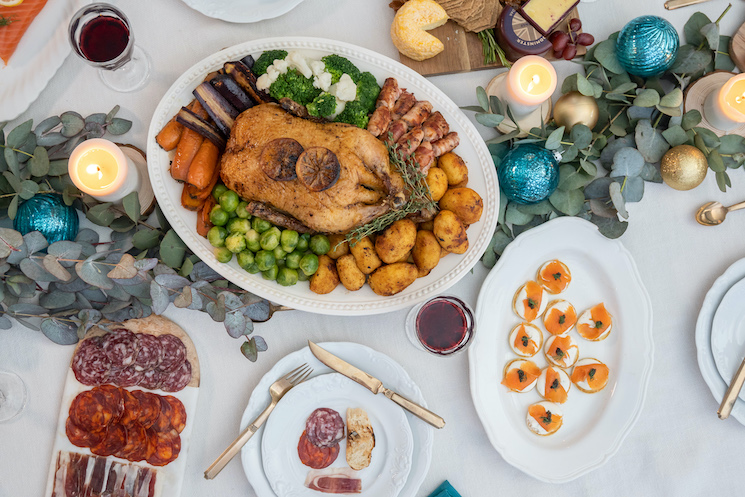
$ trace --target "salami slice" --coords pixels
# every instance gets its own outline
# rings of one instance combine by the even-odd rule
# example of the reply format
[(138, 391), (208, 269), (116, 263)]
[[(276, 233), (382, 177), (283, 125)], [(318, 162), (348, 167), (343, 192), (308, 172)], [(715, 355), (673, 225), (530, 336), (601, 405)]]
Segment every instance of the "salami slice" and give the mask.
[(175, 397), (171, 396), (166, 396), (161, 398), (170, 404), (171, 410), (171, 424), (180, 434), (185, 427), (186, 421), (186, 412), (183, 403)]
[(299, 458), (303, 464), (314, 469), (321, 469), (329, 466), (337, 459), (340, 447), (338, 443), (333, 446), (325, 448), (318, 447), (309, 440), (305, 430), (300, 437), (297, 449)]
[(181, 447), (180, 434), (174, 429), (164, 432), (159, 432), (149, 428), (148, 433), (151, 443), (155, 448), (154, 453), (146, 459), (148, 463), (155, 466), (164, 466), (176, 459), (180, 453)]
[(78, 381), (85, 385), (94, 386), (106, 383), (111, 369), (111, 361), (105, 353), (102, 347), (102, 339), (99, 337), (93, 337), (83, 341), (73, 357), (72, 366), (73, 371)]
[(163, 390), (167, 392), (176, 392), (181, 390), (187, 386), (191, 380), (192, 376), (192, 371), (190, 362), (188, 360), (184, 360), (180, 367), (169, 373), (167, 373), (160, 387)]
[(137, 370), (142, 371), (155, 368), (160, 364), (163, 353), (161, 342), (158, 337), (144, 333), (138, 333), (136, 336), (138, 344), (138, 351), (134, 362), (134, 366)]
[(104, 351), (111, 362), (113, 368), (121, 368), (133, 365), (137, 354), (138, 341), (136, 335), (130, 331), (122, 328), (113, 331), (104, 337), (102, 345)]
[(141, 414), (141, 407), (138, 398), (131, 392), (123, 388), (121, 391), (124, 402), (124, 411), (120, 420), (121, 424), (127, 425), (137, 423)]
[(144, 428), (150, 428), (160, 415), (161, 405), (159, 398), (155, 395), (141, 390), (135, 390), (131, 393), (136, 397), (140, 404), (140, 416), (138, 421)]
[(79, 427), (68, 417), (66, 424), (66, 434), (71, 443), (79, 447), (90, 447), (99, 444), (103, 439), (105, 435), (105, 431), (90, 432)]
[(117, 423), (109, 425), (106, 434), (101, 442), (90, 449), (93, 454), (105, 457), (119, 453), (126, 444), (126, 430), (123, 425)]
[(139, 384), (141, 387), (153, 390), (161, 388), (162, 383), (165, 378), (165, 373), (157, 369), (151, 369), (143, 372), (142, 378)]
[(144, 373), (136, 369), (135, 365), (116, 370), (112, 370), (109, 376), (109, 381), (121, 387), (129, 387), (138, 385), (141, 381)]
[(307, 436), (311, 443), (318, 447), (325, 448), (331, 447), (335, 445), (344, 438), (345, 425), (343, 420), (338, 412), (332, 409), (326, 408), (319, 408), (311, 413), (306, 422), (306, 428)]
[(161, 343), (162, 350), (163, 354), (158, 368), (162, 371), (167, 372), (171, 372), (179, 368), (186, 359), (186, 347), (180, 339), (174, 335), (170, 334), (163, 334), (158, 337)]
[(111, 422), (114, 417), (114, 412), (103, 393), (92, 390), (79, 393), (71, 404), (69, 411), (69, 415), (75, 425), (89, 432), (94, 432), (104, 430)]

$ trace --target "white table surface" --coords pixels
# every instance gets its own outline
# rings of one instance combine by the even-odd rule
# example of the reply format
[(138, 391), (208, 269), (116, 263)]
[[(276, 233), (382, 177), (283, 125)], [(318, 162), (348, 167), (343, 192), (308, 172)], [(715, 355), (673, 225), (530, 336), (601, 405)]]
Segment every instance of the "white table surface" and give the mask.
[[(431, 408), (449, 421), (446, 429), (436, 432), (431, 469), (418, 495), (426, 495), (447, 478), (464, 496), (523, 495), (581, 496), (618, 495), (735, 495), (741, 493), (741, 459), (745, 428), (732, 419), (721, 422), (716, 415), (718, 402), (713, 399), (697, 368), (693, 328), (706, 290), (729, 265), (745, 255), (745, 213), (732, 214), (724, 226), (708, 228), (697, 225), (692, 216), (699, 205), (712, 199), (728, 204), (745, 199), (745, 171), (730, 171), (733, 187), (726, 195), (719, 192), (711, 172), (702, 185), (691, 192), (679, 192), (662, 185), (647, 184), (643, 201), (630, 207), (630, 227), (621, 242), (633, 253), (654, 307), (655, 366), (645, 406), (638, 422), (616, 455), (603, 467), (572, 482), (553, 486), (537, 481), (506, 464), (486, 438), (469, 396), (467, 354), (444, 360), (415, 350), (405, 336), (403, 327), (406, 310), (374, 317), (340, 318), (293, 311), (279, 314), (256, 329), (270, 345), (255, 364), (246, 360), (221, 326), (204, 314), (170, 307), (165, 315), (188, 330), (199, 352), (203, 377), (182, 496), (255, 496), (238, 460), (233, 461), (216, 480), (206, 481), (201, 474), (237, 433), (239, 421), (253, 387), (279, 358), (302, 347), (307, 340), (358, 342), (388, 354), (402, 364), (421, 388)], [(130, 18), (137, 41), (152, 57), (154, 69), (149, 84), (137, 94), (117, 94), (104, 87), (93, 70), (71, 55), (40, 97), (22, 117), (37, 121), (71, 109), (86, 114), (107, 111), (116, 103), (122, 106), (121, 115), (135, 121), (125, 140), (143, 148), (152, 111), (170, 84), (193, 63), (222, 48), (247, 40), (286, 35), (325, 37), (353, 43), (393, 57), (397, 55), (388, 35), (392, 15), (387, 0), (307, 0), (280, 18), (242, 26), (206, 18), (177, 0), (137, 1), (115, 1)], [(73, 348), (55, 345), (40, 333), (17, 326), (0, 334), (0, 368), (15, 371), (25, 379), (31, 395), (23, 416), (0, 426), (0, 497), (42, 496), (45, 487), (62, 387)], [(585, 29), (601, 40), (639, 14), (655, 14), (667, 17), (680, 31), (695, 7), (666, 12), (662, 0), (600, 0), (579, 6)], [(459, 105), (475, 104), (475, 86), (485, 86), (498, 70), (430, 78)], [(480, 264), (451, 291), (474, 305), (487, 270)], [(723, 33), (730, 34), (745, 20), (745, 1), (733, 0), (734, 7), (721, 24)], [(716, 0), (697, 7), (715, 20), (728, 2)], [(573, 63), (556, 64), (562, 77), (578, 69)], [(492, 138), (494, 131), (478, 126), (485, 138)]]

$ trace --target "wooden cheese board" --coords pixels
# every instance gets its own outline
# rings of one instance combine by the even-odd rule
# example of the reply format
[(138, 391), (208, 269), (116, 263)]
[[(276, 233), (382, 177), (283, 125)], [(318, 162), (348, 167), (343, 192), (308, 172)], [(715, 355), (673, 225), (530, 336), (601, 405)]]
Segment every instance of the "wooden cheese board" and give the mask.
[(199, 359), (193, 343), (186, 332), (173, 322), (163, 317), (153, 315), (146, 318), (127, 321), (121, 324), (107, 323), (92, 328), (75, 348), (70, 367), (67, 371), (50, 466), (45, 496), (57, 497), (117, 495), (123, 497), (162, 497), (179, 495), (186, 467), (186, 458), (194, 422), (200, 379)]
[(745, 72), (745, 24), (743, 24), (731, 39), (730, 46), (730, 57), (741, 72)]

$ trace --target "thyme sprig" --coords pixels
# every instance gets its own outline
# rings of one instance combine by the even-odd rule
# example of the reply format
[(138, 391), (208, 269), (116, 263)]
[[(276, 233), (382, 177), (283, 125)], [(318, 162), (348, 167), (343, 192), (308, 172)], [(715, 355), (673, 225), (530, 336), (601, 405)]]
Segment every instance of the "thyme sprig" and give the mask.
[(408, 215), (424, 211), (438, 211), (438, 205), (432, 198), (426, 179), (426, 175), (421, 172), (412, 155), (406, 156), (402, 151), (400, 146), (394, 143), (389, 133), (389, 140), (385, 142), (388, 149), (391, 164), (395, 170), (403, 179), (408, 200), (399, 208), (391, 210), (366, 224), (359, 227), (347, 234), (346, 241), (353, 245), (370, 235), (383, 230), (398, 220), (402, 219)]
[(508, 68), (513, 64), (506, 58), (506, 54), (501, 47), (495, 40), (493, 29), (486, 29), (476, 34), (478, 37), (482, 44), (482, 51), (484, 58), (484, 64), (491, 64), (497, 62), (497, 57), (501, 65)]

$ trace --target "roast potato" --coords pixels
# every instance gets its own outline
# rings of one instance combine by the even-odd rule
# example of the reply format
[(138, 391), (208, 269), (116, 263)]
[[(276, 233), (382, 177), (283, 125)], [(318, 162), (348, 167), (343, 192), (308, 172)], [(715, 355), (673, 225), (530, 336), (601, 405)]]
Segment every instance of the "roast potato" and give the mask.
[(354, 256), (350, 254), (340, 256), (336, 261), (336, 266), (339, 278), (343, 286), (350, 291), (355, 291), (360, 289), (365, 283), (366, 279), (366, 275), (362, 273), (358, 267)]
[(450, 188), (439, 201), (439, 206), (441, 210), (448, 210), (456, 214), (463, 224), (468, 225), (473, 224), (479, 220), (482, 214), (483, 208), (483, 202), (481, 197), (473, 190), (469, 188)]
[(462, 254), (467, 250), (469, 245), (466, 232), (462, 222), (452, 211), (445, 210), (441, 210), (434, 220), (434, 233), (441, 247), (453, 253)]
[(327, 294), (333, 291), (340, 282), (336, 266), (335, 261), (326, 255), (321, 255), (318, 257), (319, 261), (319, 265), (318, 269), (310, 278), (309, 286), (311, 291), (318, 294)]
[(365, 237), (354, 244), (350, 244), (350, 252), (354, 257), (358, 267), (363, 274), (370, 274), (383, 264), (375, 251), (375, 247), (369, 237)]
[(402, 219), (395, 222), (378, 235), (375, 241), (375, 249), (378, 256), (383, 262), (390, 264), (401, 260), (414, 246), (417, 232), (415, 223), (409, 219)]
[(447, 176), (441, 168), (437, 167), (431, 167), (427, 174), (426, 181), (430, 190), (432, 198), (435, 202), (439, 201), (448, 189), (448, 181)]
[(420, 277), (427, 274), (439, 263), (441, 251), (441, 247), (437, 239), (432, 231), (425, 230), (421, 230), (417, 232), (415, 245), (412, 251), (413, 260), (419, 271)]
[(442, 155), (438, 160), (438, 167), (444, 171), (447, 177), (449, 186), (457, 185), (468, 180), (468, 169), (462, 158), (453, 152), (449, 152)]
[(333, 259), (337, 259), (344, 255), (349, 254), (349, 244), (345, 241), (346, 235), (336, 234), (329, 234), (328, 237), (330, 244), (331, 249), (326, 254)]
[(432, 220), (421, 223), (418, 225), (418, 229), (421, 230), (427, 230), (432, 231), (434, 227), (434, 217)]
[(368, 279), (368, 283), (373, 291), (377, 294), (383, 296), (392, 296), (402, 291), (417, 279), (418, 275), (418, 271), (416, 265), (404, 262), (398, 262), (396, 263), (382, 266), (370, 275)]

